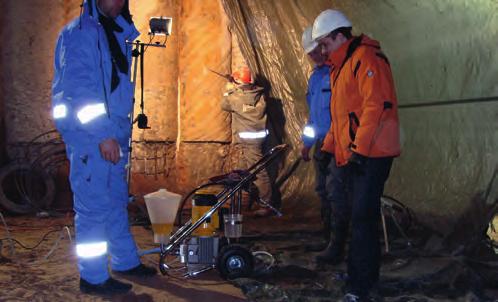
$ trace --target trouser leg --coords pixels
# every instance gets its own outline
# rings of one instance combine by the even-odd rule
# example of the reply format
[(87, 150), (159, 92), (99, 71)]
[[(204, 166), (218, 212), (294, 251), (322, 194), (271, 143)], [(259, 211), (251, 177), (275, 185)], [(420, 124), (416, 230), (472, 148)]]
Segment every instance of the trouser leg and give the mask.
[[(273, 206), (275, 206), (272, 202), (272, 191), (270, 179), (265, 168), (258, 173), (254, 182), (259, 192), (259, 197)], [(247, 168), (255, 163), (262, 158), (262, 153), (260, 144), (243, 144), (242, 159), (246, 163), (243, 165)]]
[[(81, 278), (93, 284), (97, 284), (102, 283), (109, 278), (109, 274), (107, 265), (108, 249), (107, 239), (105, 233), (105, 212), (101, 212), (100, 215), (95, 215), (89, 211), (77, 210), (75, 217), (75, 226), (76, 248), (78, 259), (78, 267)], [(74, 203), (81, 203), (82, 200), (75, 191), (74, 198)]]
[(326, 179), (327, 197), (331, 205), (330, 224), (330, 235), (329, 244), (323, 253), (318, 256), (316, 260), (327, 262), (334, 264), (342, 261), (349, 228), (350, 214), (350, 204), (348, 200), (346, 181), (346, 171), (344, 167), (337, 167), (334, 158), (332, 157), (329, 163), (328, 168), (329, 173)]
[(126, 156), (124, 156), (117, 165), (112, 166), (110, 178), (110, 194), (112, 202), (114, 206), (106, 221), (106, 233), (108, 234), (109, 250), (111, 257), (111, 266), (113, 270), (121, 271), (130, 269), (140, 264), (140, 260), (138, 254), (135, 242), (130, 232), (127, 207), (128, 201), (128, 186), (126, 182), (126, 171), (125, 167), (126, 161)]
[(93, 150), (79, 150), (71, 152), (69, 155), (71, 165), (70, 176), (71, 187), (74, 194), (75, 225), (76, 239), (76, 250), (78, 258), (78, 266), (81, 278), (93, 284), (101, 283), (109, 278), (107, 263), (108, 251), (108, 240), (106, 232), (106, 221), (112, 208), (109, 203), (108, 192), (108, 171), (109, 165), (101, 159), (97, 149)]
[(327, 177), (330, 175), (329, 166), (332, 156), (330, 153), (325, 152), (321, 151), (321, 141), (317, 141), (314, 152), (313, 156), (313, 160), (315, 171), (315, 190), (320, 199), (321, 204), (320, 215), (322, 225), (323, 229), (323, 235), (328, 242), (330, 236), (331, 210), (331, 201), (327, 193)]
[(380, 198), (383, 192), (384, 184), (388, 177), (392, 162), (392, 158), (368, 158), (365, 163), (361, 171), (348, 166), (348, 173), (351, 177), (349, 183), (351, 188), (352, 198), (352, 232), (349, 251), (348, 262), (348, 286), (352, 292), (358, 295), (366, 295), (379, 279), (380, 261), (379, 227), (380, 219)]
[(125, 270), (140, 264), (135, 244), (129, 230), (127, 210), (128, 193), (125, 168), (126, 158), (122, 158), (118, 164), (114, 165), (102, 159), (98, 150), (82, 151), (70, 155), (71, 165), (71, 172), (70, 177), (74, 198), (75, 222), (78, 262), (81, 278), (93, 284), (101, 283), (109, 278), (108, 265), (108, 254), (110, 254), (112, 268), (118, 270)]

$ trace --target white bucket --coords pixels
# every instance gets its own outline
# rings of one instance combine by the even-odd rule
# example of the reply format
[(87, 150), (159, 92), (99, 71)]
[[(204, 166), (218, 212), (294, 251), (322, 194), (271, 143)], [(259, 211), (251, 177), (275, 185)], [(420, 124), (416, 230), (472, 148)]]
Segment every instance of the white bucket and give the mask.
[(144, 197), (147, 209), (151, 222), (154, 235), (154, 242), (166, 244), (169, 242), (170, 235), (172, 231), (174, 222), (177, 212), (179, 203), (181, 199), (181, 195), (167, 191), (166, 189), (161, 189), (157, 191), (146, 195)]

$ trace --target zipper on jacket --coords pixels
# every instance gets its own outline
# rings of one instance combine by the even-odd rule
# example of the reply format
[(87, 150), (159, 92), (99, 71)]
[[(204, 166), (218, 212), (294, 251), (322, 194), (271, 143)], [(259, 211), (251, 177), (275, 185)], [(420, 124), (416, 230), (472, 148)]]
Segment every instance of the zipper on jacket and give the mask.
[(371, 150), (375, 141), (382, 130), (384, 125), (384, 123), (382, 120), (382, 118), (387, 109), (391, 109), (393, 108), (393, 104), (392, 102), (384, 101), (383, 105), (383, 109), (379, 117), (379, 119), (377, 125), (378, 125), (370, 143), (368, 151), (368, 155), (370, 156)]
[(351, 112), (348, 114), (349, 120), (349, 133), (351, 141), (352, 142), (354, 142), (356, 134), (356, 132), (359, 126), (360, 126), (358, 117), (356, 116), (355, 112)]

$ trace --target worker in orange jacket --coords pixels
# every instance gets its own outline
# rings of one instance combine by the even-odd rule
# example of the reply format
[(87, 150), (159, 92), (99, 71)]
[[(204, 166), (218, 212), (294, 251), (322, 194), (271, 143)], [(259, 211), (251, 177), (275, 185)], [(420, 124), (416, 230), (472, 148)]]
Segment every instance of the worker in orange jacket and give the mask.
[(325, 138), (322, 150), (335, 154), (337, 166), (346, 166), (346, 179), (349, 195), (349, 202), (336, 209), (345, 217), (351, 219), (351, 238), (349, 247), (347, 292), (344, 301), (361, 301), (367, 299), (371, 290), (376, 284), (379, 278), (380, 262), (379, 224), (380, 218), (380, 200), (394, 157), (400, 156), (399, 126), (395, 88), (388, 59), (381, 50), (379, 43), (364, 35), (355, 37), (351, 35), (352, 24), (342, 12), (329, 9), (322, 12), (314, 21), (312, 38), (319, 43), (323, 53), (328, 56), (328, 63), (331, 67), (330, 79), (332, 95), (331, 100), (331, 111), (332, 121), (331, 128)]

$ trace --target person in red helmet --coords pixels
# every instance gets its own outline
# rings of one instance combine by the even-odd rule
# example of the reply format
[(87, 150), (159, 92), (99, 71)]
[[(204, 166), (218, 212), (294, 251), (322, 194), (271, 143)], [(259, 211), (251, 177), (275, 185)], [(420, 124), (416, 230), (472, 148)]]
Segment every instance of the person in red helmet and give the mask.
[[(262, 146), (268, 134), (267, 127), (266, 102), (263, 88), (255, 84), (251, 70), (246, 66), (242, 66), (234, 71), (231, 75), (231, 85), (224, 94), (221, 104), (221, 108), (225, 111), (230, 112), (232, 116), (232, 141), (239, 156), (238, 168), (245, 169), (257, 162), (262, 156)], [(268, 203), (274, 206), (272, 202), (272, 189), (270, 180), (266, 170), (262, 170), (257, 176), (255, 184), (259, 192), (259, 198)], [(263, 207), (253, 212), (257, 216), (269, 216), (274, 213), (269, 207)]]

